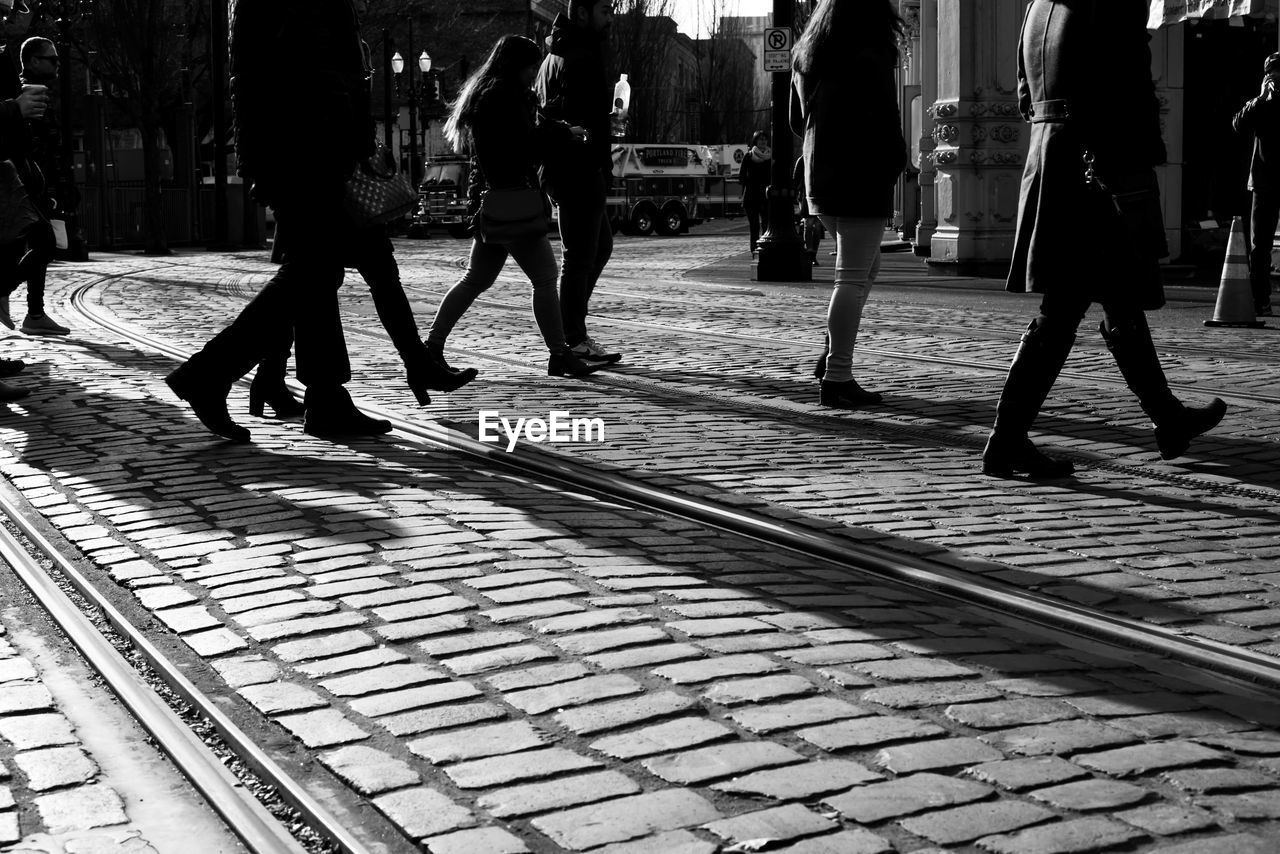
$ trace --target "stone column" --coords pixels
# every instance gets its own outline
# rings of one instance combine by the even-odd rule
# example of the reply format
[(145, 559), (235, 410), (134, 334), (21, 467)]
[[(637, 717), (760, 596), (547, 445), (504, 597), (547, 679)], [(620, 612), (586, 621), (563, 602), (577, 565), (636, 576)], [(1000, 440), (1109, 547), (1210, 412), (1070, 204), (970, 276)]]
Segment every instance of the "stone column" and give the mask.
[(936, 184), (936, 172), (933, 160), (935, 144), (933, 133), (935, 128), (932, 106), (937, 101), (938, 83), (938, 0), (921, 0), (919, 7), (917, 43), (913, 61), (917, 65), (920, 88), (920, 135), (917, 143), (920, 155), (918, 180), (921, 200), (921, 208), (915, 234), (915, 254), (928, 257), (930, 253), (931, 239), (937, 227)]
[(930, 240), (929, 263), (942, 273), (1002, 275), (1012, 254), (1018, 197), (1028, 135), (1017, 109), (1017, 46), (1024, 4), (1021, 0), (936, 0), (938, 33), (937, 98), (930, 109), (935, 123), (934, 193), (937, 209), (937, 227)]

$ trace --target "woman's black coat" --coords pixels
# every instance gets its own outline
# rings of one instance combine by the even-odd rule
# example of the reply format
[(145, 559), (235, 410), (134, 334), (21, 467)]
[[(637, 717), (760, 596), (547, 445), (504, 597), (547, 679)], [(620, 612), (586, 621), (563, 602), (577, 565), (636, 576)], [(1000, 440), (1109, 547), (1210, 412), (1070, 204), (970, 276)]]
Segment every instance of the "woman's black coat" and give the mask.
[(1013, 261), (1007, 284), (1008, 291), (1046, 293), (1063, 287), (1087, 294), (1098, 302), (1129, 288), (1146, 309), (1164, 304), (1156, 250), (1141, 251), (1128, 234), (1108, 195), (1087, 186), (1082, 159), (1086, 150), (1094, 156), (1097, 175), (1105, 183), (1117, 186), (1153, 173), (1153, 166), (1166, 161), (1157, 100), (1153, 85), (1145, 0), (1035, 0), (1026, 9), (1019, 48), (1019, 108), (1025, 120), (1031, 122), (1029, 151), (1021, 187)]

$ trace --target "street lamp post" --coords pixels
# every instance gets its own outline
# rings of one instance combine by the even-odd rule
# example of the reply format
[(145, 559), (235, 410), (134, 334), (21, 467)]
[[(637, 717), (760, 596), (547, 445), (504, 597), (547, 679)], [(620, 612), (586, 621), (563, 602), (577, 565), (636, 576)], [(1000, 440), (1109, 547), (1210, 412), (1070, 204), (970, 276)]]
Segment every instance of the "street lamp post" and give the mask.
[[(773, 155), (771, 167), (771, 183), (767, 190), (768, 228), (758, 243), (759, 257), (756, 274), (757, 281), (811, 281), (812, 265), (794, 228), (794, 204), (796, 193), (791, 181), (794, 148), (788, 119), (791, 73), (789, 69), (785, 72), (777, 71), (771, 73), (771, 99), (772, 103), (771, 130)], [(773, 27), (790, 28), (794, 23), (793, 0), (773, 0)]]
[(46, 8), (56, 16), (55, 24), (58, 32), (58, 51), (62, 59), (58, 68), (60, 145), (57, 154), (57, 176), (49, 176), (55, 184), (58, 200), (64, 214), (68, 238), (68, 256), (73, 260), (80, 261), (87, 260), (85, 241), (79, 227), (78, 210), (69, 201), (76, 196), (73, 177), (72, 132), (71, 28), (82, 13), (80, 0), (64, 0), (57, 3), (46, 3)]
[[(391, 58), (392, 71), (398, 75), (404, 71), (407, 65), (409, 71), (407, 86), (409, 108), (410, 158), (410, 178), (414, 188), (419, 184), (418, 160), (418, 143), (417, 110), (421, 94), (420, 92), (421, 84), (415, 84), (413, 68), (413, 64), (407, 64), (403, 56), (397, 51)], [(427, 51), (423, 50), (416, 63), (423, 79), (430, 69), (432, 61)], [(408, 51), (411, 56), (413, 52), (413, 22), (411, 16), (408, 20)]]

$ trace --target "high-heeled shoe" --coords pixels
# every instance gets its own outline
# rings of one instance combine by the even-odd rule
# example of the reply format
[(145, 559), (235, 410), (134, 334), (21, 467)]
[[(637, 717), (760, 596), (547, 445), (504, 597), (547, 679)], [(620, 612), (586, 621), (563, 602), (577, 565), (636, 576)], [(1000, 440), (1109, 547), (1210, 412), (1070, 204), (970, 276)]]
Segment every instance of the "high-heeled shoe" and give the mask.
[(547, 371), (549, 376), (561, 376), (580, 377), (589, 375), (608, 366), (608, 363), (587, 361), (580, 358), (570, 350), (566, 348), (550, 352)]
[(442, 345), (435, 345), (428, 343), (421, 352), (421, 358), (406, 361), (406, 380), (419, 405), (425, 406), (431, 402), (428, 390), (452, 392), (474, 380), (479, 373), (475, 368), (455, 369), (448, 365), (444, 358)]
[(860, 387), (856, 380), (851, 379), (843, 382), (828, 381), (824, 379), (821, 383), (820, 390), (820, 402), (823, 406), (843, 408), (857, 408), (864, 405), (881, 403), (884, 397), (879, 393), (866, 390)]
[(249, 413), (255, 417), (264, 417), (264, 405), (270, 407), (276, 419), (295, 419), (303, 416), (305, 409), (302, 403), (296, 399), (281, 379), (263, 377), (260, 370), (252, 381), (249, 391)]
[(381, 435), (391, 431), (393, 425), (387, 420), (373, 418), (358, 411), (345, 388), (338, 386), (317, 391), (312, 388), (307, 389), (303, 431), (319, 438), (353, 437)]
[(251, 437), (249, 431), (231, 419), (227, 410), (226, 399), (230, 388), (211, 388), (187, 377), (180, 367), (165, 378), (166, 382), (178, 397), (189, 404), (197, 418), (210, 432), (236, 443), (248, 443)]

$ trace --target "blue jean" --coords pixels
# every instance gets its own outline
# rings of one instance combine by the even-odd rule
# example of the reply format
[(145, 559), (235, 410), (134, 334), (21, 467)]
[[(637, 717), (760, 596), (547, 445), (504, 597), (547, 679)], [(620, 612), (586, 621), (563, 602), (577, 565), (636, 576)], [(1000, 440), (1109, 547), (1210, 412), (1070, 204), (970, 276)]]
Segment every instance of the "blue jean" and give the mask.
[(477, 298), (493, 285), (510, 255), (528, 276), (532, 286), (532, 300), (534, 317), (548, 349), (555, 352), (566, 347), (559, 299), (556, 289), (558, 269), (548, 237), (542, 236), (505, 245), (485, 243), (477, 239), (473, 240), (468, 266), (462, 278), (450, 289), (439, 306), (427, 337), (428, 343), (442, 346), (453, 328)]
[(884, 232), (884, 217), (839, 217), (821, 215), (819, 219), (826, 230), (836, 237), (836, 258), (833, 293), (828, 307), (827, 324), (829, 343), (825, 379), (832, 382), (844, 382), (852, 379), (852, 357), (865, 304), (880, 267), (880, 245)]

